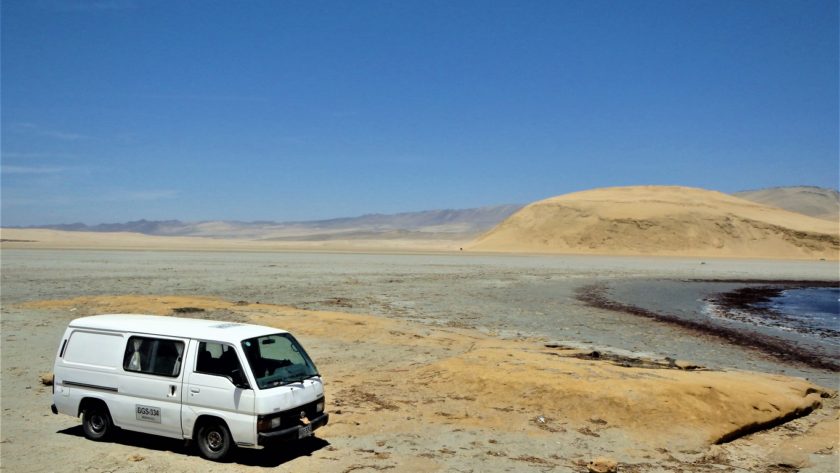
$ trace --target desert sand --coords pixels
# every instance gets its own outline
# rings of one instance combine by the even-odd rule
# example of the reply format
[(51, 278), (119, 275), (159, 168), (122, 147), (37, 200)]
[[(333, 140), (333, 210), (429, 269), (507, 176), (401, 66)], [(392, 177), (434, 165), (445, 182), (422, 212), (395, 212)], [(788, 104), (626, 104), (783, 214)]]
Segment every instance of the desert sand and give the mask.
[(83, 232), (40, 229), (24, 229), (2, 228), (0, 232), (3, 248), (32, 249), (163, 250), (216, 251), (341, 251), (349, 252), (358, 251), (388, 252), (415, 251), (456, 251), (469, 241), (462, 240), (395, 238), (351, 239), (340, 239), (309, 241), (304, 238), (285, 240), (252, 240), (246, 239), (170, 236), (156, 236), (125, 232)]
[(718, 192), (683, 187), (638, 186), (597, 189), (554, 197), (530, 204), (467, 246), (471, 251), (643, 255), (802, 259), (838, 259), (840, 255), (840, 227), (834, 222), (759, 204)]
[[(284, 471), (506, 471), (584, 471), (587, 462), (598, 455), (614, 458), (624, 471), (713, 471), (736, 468), (762, 472), (785, 465), (828, 471), (837, 460), (838, 405), (836, 392), (796, 378), (735, 370), (708, 370), (683, 361), (632, 358), (582, 351), (533, 339), (503, 340), (468, 329), (437, 327), (371, 316), (193, 296), (89, 296), (60, 300), (34, 301), (18, 305), (4, 319), (4, 393), (3, 466), (10, 471), (54, 471), (57, 462), (72, 462), (74, 470), (120, 471), (238, 471), (248, 465), (283, 466)], [(99, 313), (143, 313), (169, 315), (178, 307), (193, 307), (193, 315), (276, 326), (293, 331), (309, 349), (327, 382), (332, 423), (318, 432), (318, 439), (291, 447), (286, 453), (240, 452), (230, 466), (203, 461), (178, 442), (125, 433), (113, 444), (95, 445), (80, 436), (77, 420), (48, 414), (49, 388), (39, 385), (39, 366), (19, 366), (22, 358), (50, 349), (53, 338), (41, 334), (59, 332), (70, 318)], [(17, 316), (21, 311), (39, 314), (28, 319)], [(743, 439), (744, 434), (770, 429)], [(48, 444), (34, 440), (48, 437)], [(27, 396), (9, 396), (13, 391)]]
[[(838, 432), (837, 374), (783, 363), (763, 353), (686, 333), (675, 327), (581, 305), (574, 297), (575, 290), (598, 280), (617, 289), (632, 281), (631, 292), (649, 283), (649, 299), (688, 307), (702, 288), (728, 287), (736, 283), (693, 283), (687, 297), (677, 294), (686, 275), (702, 278), (777, 276), (829, 279), (835, 277), (837, 263), (721, 260), (699, 265), (697, 260), (641, 258), (365, 254), (143, 251), (2, 250), (2, 428), (0, 432), (0, 462), (8, 471), (55, 471), (58, 464), (74, 471), (239, 471), (269, 467), (284, 471), (583, 471), (595, 456), (615, 459), (623, 471), (836, 471)], [(82, 437), (78, 419), (49, 414), (50, 388), (41, 384), (41, 373), (49, 372), (60, 335), (69, 320), (89, 314), (115, 312), (170, 314), (178, 307), (196, 307), (191, 316), (272, 325), (292, 330), (303, 342), (325, 376), (331, 422), (312, 440), (270, 452), (240, 451), (231, 464), (210, 464), (181, 442), (127, 433), (110, 444), (93, 444)], [(673, 282), (665, 298), (650, 289), (661, 286), (664, 277)]]

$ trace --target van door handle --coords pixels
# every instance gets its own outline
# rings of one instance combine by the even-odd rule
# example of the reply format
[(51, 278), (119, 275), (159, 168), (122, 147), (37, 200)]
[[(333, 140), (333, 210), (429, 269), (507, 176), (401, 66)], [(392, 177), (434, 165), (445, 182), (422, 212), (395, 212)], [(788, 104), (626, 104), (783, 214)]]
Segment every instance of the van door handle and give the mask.
[(200, 389), (196, 387), (192, 387), (191, 389), (190, 387), (190, 392), (193, 393), (199, 393), (200, 391)]
[(175, 385), (170, 385), (170, 388), (169, 397), (173, 397), (175, 395), (177, 388), (177, 386)]

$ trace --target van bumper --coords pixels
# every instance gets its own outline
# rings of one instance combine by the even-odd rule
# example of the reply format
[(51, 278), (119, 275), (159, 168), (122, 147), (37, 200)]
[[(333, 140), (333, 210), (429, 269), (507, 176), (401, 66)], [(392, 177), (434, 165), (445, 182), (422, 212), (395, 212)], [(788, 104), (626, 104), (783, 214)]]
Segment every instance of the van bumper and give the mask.
[[(300, 438), (300, 431), (304, 426), (295, 426), (280, 430), (267, 432), (260, 432), (258, 435), (258, 444), (263, 446), (297, 440)], [(329, 413), (323, 413), (322, 415), (312, 420), (310, 423), (313, 432), (317, 429), (327, 424), (329, 419)]]
[(53, 414), (58, 414), (58, 412), (57, 408), (55, 404), (52, 404), (50, 409)]

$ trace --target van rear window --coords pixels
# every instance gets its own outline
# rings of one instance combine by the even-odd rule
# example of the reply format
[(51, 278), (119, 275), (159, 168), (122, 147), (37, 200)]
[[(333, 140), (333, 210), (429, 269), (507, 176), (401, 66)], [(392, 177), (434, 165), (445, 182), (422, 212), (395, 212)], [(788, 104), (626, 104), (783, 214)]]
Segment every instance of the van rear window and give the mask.
[(119, 365), (119, 353), (123, 347), (124, 339), (122, 335), (91, 332), (76, 330), (71, 335), (65, 347), (64, 362), (76, 363), (105, 368), (116, 369)]
[(131, 336), (126, 346), (123, 362), (123, 368), (127, 371), (144, 373), (170, 377), (177, 377), (180, 373), (182, 357), (184, 350), (184, 343), (180, 341), (145, 337)]

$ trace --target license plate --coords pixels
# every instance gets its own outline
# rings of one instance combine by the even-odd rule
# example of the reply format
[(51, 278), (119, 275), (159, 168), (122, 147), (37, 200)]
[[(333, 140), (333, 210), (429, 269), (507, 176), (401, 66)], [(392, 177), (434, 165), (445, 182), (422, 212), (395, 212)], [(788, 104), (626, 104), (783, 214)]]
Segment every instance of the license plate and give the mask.
[(136, 420), (144, 421), (148, 422), (161, 423), (161, 411), (158, 407), (139, 405), (135, 405)]
[(300, 428), (299, 429), (299, 439), (301, 439), (307, 437), (312, 436), (312, 424), (309, 424)]

